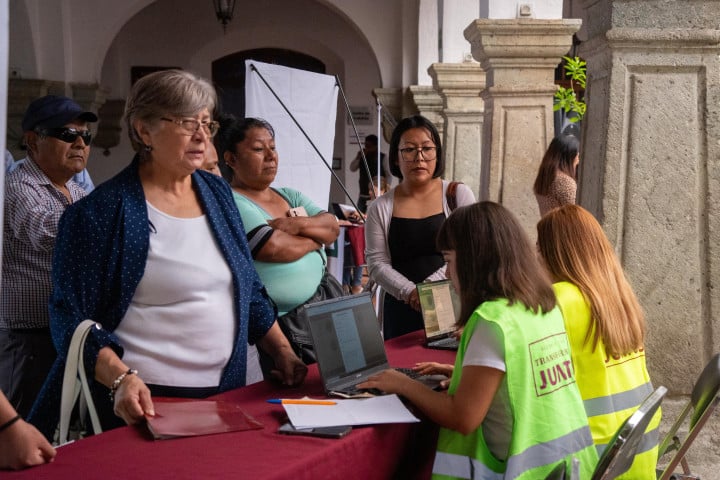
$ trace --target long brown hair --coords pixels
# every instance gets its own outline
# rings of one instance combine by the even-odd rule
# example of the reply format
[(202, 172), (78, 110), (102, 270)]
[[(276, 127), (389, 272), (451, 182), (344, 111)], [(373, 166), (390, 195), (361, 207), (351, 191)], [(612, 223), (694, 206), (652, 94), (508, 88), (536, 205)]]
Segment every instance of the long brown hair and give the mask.
[(579, 151), (579, 140), (573, 135), (563, 134), (553, 139), (547, 149), (544, 155), (535, 180), (533, 188), (534, 193), (540, 195), (548, 195), (552, 184), (558, 172), (562, 172), (576, 180), (576, 172), (573, 163)]
[(461, 313), (457, 323), (464, 326), (475, 309), (485, 301), (502, 298), (508, 299), (509, 303), (520, 302), (536, 313), (540, 311), (548, 312), (554, 308), (556, 301), (549, 276), (540, 263), (526, 234), (514, 215), (504, 207), (496, 203), (485, 201), (456, 209), (444, 222), (437, 236), (437, 248), (442, 251), (456, 251), (456, 271), (461, 303)]
[(608, 354), (618, 356), (629, 354), (643, 347), (646, 327), (643, 311), (627, 279), (611, 245), (598, 222), (587, 210), (575, 205), (565, 205), (547, 213), (537, 225), (539, 250), (554, 281), (567, 281), (578, 287), (590, 305), (591, 311), (591, 327), (584, 342), (592, 342), (593, 351), (602, 339)]

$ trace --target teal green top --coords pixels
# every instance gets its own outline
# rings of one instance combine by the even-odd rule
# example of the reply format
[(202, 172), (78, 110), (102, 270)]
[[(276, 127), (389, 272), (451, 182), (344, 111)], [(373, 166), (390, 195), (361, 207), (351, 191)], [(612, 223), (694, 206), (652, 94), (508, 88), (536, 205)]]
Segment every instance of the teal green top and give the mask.
[[(282, 316), (308, 300), (317, 290), (325, 270), (326, 258), (323, 248), (307, 254), (296, 261), (285, 263), (275, 263), (260, 261), (254, 258), (255, 267), (270, 296), (276, 304), (278, 309), (278, 315)], [(261, 226), (266, 225), (273, 217), (261, 207), (245, 196), (233, 191), (233, 197), (240, 213), (245, 231), (248, 236), (248, 242), (252, 241), (251, 235)], [(310, 199), (298, 191), (290, 188), (278, 188), (274, 190), (288, 202), (291, 208), (302, 206), (310, 217), (325, 211), (313, 203)]]

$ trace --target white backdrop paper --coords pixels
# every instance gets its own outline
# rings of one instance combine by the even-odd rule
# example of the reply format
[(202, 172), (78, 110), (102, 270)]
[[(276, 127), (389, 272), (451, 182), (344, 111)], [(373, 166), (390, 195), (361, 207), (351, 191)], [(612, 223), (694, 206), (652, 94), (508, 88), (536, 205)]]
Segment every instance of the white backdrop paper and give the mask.
[(305, 136), (257, 73), (251, 69), (253, 65), (302, 127), (327, 162), (332, 165), (338, 90), (334, 77), (281, 66), (248, 60), (246, 64), (246, 117), (258, 117), (267, 121), (274, 127), (277, 152), (279, 157), (278, 171), (273, 186), (293, 187), (312, 199), (320, 208), (328, 209), (331, 175), (329, 170)]

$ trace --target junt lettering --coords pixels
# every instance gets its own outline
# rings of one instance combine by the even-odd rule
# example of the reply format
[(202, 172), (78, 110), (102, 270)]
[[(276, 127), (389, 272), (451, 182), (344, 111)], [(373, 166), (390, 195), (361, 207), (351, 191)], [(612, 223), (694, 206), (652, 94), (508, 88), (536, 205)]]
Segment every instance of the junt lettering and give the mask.
[(570, 360), (566, 360), (560, 364), (556, 364), (551, 367), (540, 370), (540, 377), (541, 381), (540, 390), (544, 390), (550, 386), (554, 386), (561, 382), (563, 382), (573, 378), (573, 374)]

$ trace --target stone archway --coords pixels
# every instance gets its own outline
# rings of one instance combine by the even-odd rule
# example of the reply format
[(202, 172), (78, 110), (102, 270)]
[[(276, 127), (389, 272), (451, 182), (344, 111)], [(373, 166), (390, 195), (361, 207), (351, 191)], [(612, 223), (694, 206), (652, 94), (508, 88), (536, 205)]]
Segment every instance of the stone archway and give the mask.
[(231, 113), (237, 116), (243, 116), (245, 111), (245, 61), (250, 60), (279, 65), (324, 74), (326, 70), (325, 63), (315, 57), (295, 51), (281, 48), (257, 48), (233, 53), (217, 59), (212, 62), (212, 79), (218, 93), (219, 103), (223, 112)]

